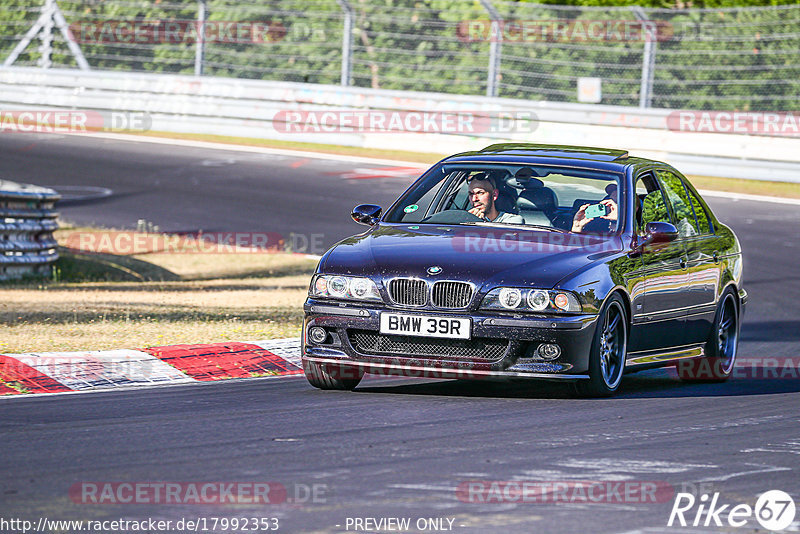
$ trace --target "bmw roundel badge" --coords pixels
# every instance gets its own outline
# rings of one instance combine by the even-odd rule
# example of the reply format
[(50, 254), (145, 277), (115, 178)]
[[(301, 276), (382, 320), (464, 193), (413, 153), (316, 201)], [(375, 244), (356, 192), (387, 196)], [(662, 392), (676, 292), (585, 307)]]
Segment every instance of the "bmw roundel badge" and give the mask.
[(430, 275), (437, 275), (441, 273), (442, 271), (442, 267), (438, 266), (432, 266), (427, 269), (427, 273)]

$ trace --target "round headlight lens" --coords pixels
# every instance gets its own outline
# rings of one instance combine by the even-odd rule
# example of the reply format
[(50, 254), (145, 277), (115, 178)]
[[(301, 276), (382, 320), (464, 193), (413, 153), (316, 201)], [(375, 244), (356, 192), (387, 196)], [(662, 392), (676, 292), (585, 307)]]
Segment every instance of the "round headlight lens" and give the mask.
[(547, 292), (540, 290), (534, 290), (529, 293), (527, 299), (530, 308), (535, 311), (542, 311), (546, 309), (549, 303), (549, 296)]
[(370, 288), (370, 280), (363, 278), (360, 278), (352, 280), (351, 285), (351, 294), (356, 297), (363, 298), (369, 292)]
[(521, 290), (514, 288), (503, 288), (500, 292), (499, 297), (499, 301), (501, 305), (505, 308), (510, 309), (514, 309), (518, 307), (521, 303), (522, 299)]
[(328, 286), (328, 291), (331, 296), (336, 297), (343, 297), (346, 295), (348, 283), (346, 278), (342, 277), (334, 277), (329, 281)]

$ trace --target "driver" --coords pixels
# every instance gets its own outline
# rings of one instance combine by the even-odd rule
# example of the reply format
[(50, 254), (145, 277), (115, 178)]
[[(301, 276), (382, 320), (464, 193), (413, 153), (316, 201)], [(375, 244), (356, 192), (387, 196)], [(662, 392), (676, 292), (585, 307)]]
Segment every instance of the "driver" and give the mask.
[(605, 187), (607, 195), (599, 204), (606, 205), (607, 214), (596, 218), (588, 218), (584, 215), (586, 210), (591, 204), (583, 204), (575, 215), (573, 220), (572, 231), (578, 233), (583, 232), (586, 226), (594, 221), (601, 219), (605, 220), (602, 225), (595, 224), (589, 229), (594, 232), (609, 232), (613, 230), (618, 219), (618, 211), (617, 198), (618, 188), (617, 184), (613, 183)]
[(494, 179), (485, 172), (479, 172), (468, 179), (469, 189), (469, 198), (473, 206), (468, 212), (486, 221), (490, 222), (516, 224), (524, 224), (524, 220), (521, 216), (505, 212), (501, 212), (496, 209), (495, 202), (499, 195), (499, 191), (495, 185)]

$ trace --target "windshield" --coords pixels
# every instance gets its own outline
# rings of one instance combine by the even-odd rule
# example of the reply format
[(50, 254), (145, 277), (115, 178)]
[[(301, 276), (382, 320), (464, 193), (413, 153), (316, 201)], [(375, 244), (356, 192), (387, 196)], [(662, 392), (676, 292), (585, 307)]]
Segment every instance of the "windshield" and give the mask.
[(474, 225), (508, 225), (542, 227), (555, 231), (598, 234), (615, 233), (618, 227), (620, 175), (615, 173), (555, 166), (472, 163), (441, 164), (406, 193), (386, 216), (386, 222)]

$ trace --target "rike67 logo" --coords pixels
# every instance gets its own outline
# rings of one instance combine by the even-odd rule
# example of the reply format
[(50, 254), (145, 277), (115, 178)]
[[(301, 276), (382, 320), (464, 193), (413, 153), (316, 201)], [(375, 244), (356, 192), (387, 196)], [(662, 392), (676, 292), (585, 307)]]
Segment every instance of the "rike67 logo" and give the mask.
[(754, 518), (764, 529), (775, 532), (787, 529), (794, 521), (796, 510), (794, 501), (790, 495), (780, 490), (770, 490), (760, 495), (753, 507), (744, 503), (732, 504), (720, 502), (720, 493), (716, 492), (712, 495), (704, 493), (698, 499), (692, 493), (678, 493), (675, 498), (667, 526), (722, 527), (727, 523), (727, 527), (752, 527), (750, 520)]

